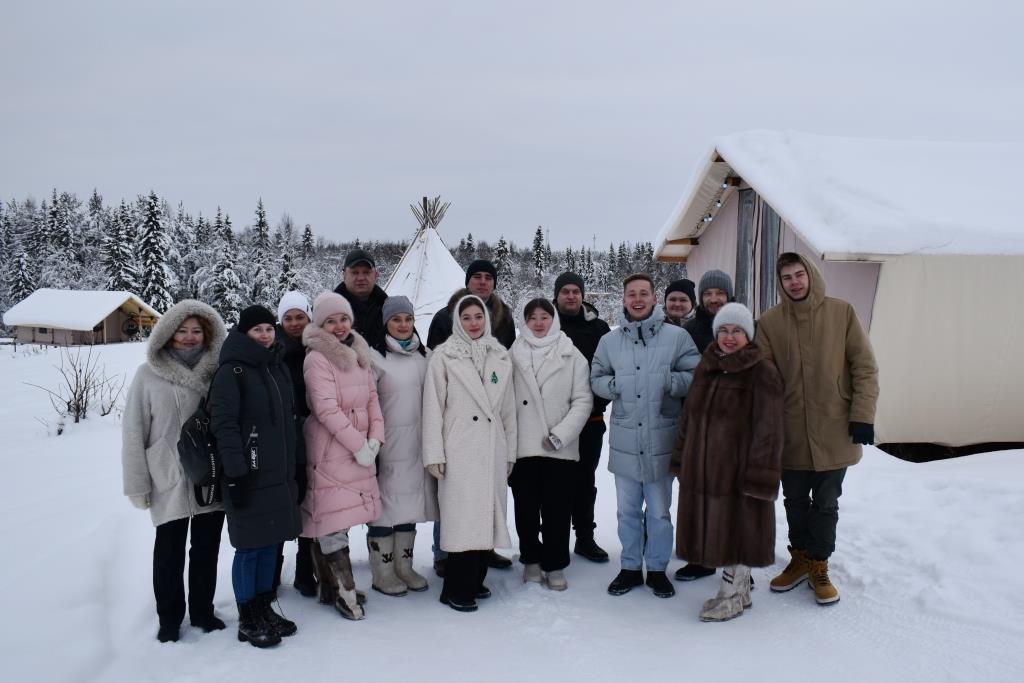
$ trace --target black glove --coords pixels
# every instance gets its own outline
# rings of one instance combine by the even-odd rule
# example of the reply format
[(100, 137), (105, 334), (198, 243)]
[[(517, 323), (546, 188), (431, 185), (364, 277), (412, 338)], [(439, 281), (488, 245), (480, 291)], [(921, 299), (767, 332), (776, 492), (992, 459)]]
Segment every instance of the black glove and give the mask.
[(295, 478), (298, 489), (297, 504), (301, 504), (306, 496), (308, 485), (308, 478), (306, 468), (304, 464), (297, 464), (296, 467)]
[(226, 477), (226, 490), (231, 501), (232, 507), (237, 510), (245, 508), (248, 501), (248, 483), (246, 477), (237, 477), (239, 478)]
[(874, 429), (872, 424), (857, 422), (849, 422), (849, 434), (852, 438), (853, 443), (864, 445), (873, 445), (874, 441)]

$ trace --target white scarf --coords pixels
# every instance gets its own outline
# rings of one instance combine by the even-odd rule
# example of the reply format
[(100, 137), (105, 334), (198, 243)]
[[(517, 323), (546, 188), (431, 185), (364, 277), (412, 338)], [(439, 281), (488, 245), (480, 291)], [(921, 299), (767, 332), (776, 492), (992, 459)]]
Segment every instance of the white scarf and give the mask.
[(544, 337), (537, 337), (525, 323), (525, 305), (520, 319), (524, 321), (519, 328), (521, 344), (514, 345), (513, 358), (524, 368), (530, 368), (533, 374), (551, 357), (557, 353), (557, 345), (562, 335), (560, 327), (560, 319), (556, 309), (551, 326)]
[[(499, 344), (491, 334), (491, 324), (490, 315), (487, 307), (480, 298), (473, 295), (466, 295), (457, 302), (453, 310), (453, 326), (452, 335), (446, 343), (451, 344), (453, 348), (469, 356), (482, 381), (484, 380), (486, 361), (489, 347)], [(485, 331), (478, 339), (471, 339), (461, 324), (459, 313), (460, 305), (468, 299), (472, 299), (483, 309), (485, 320)]]

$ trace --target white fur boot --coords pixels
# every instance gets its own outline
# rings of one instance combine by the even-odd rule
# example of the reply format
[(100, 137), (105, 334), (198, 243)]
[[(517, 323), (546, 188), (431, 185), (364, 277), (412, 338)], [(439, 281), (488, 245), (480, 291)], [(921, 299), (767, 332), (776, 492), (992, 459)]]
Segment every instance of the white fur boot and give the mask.
[(409, 590), (419, 592), (427, 590), (428, 586), (427, 580), (413, 569), (413, 559), (416, 530), (410, 531), (399, 531), (394, 534), (394, 546), (396, 559), (395, 566), (396, 577), (405, 584)]
[(720, 587), (716, 597), (705, 602), (699, 616), (701, 621), (725, 621), (736, 617), (742, 614), (744, 609), (751, 605), (750, 590), (750, 568), (743, 565), (736, 565), (723, 569)]
[(407, 595), (408, 590), (406, 584), (397, 577), (395, 571), (396, 566), (395, 557), (395, 535), (383, 536), (385, 537), (367, 537), (367, 541), (372, 577), (372, 588), (386, 595), (398, 597)]

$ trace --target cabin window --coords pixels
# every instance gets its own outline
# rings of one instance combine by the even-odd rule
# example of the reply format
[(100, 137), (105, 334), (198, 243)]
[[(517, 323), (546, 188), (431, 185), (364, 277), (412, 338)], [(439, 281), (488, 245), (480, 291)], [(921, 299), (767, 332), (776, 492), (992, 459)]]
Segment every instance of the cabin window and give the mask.
[(37, 331), (41, 334), (48, 334), (49, 332), (49, 328), (43, 327), (39, 327)]

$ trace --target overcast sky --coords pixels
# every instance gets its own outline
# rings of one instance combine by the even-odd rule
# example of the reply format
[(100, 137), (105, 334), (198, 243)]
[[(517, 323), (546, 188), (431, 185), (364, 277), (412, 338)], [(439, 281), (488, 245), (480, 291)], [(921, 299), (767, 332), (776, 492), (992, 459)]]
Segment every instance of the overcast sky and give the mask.
[(450, 244), (466, 233), (494, 241), (500, 234), (526, 245), (538, 224), (550, 229), (553, 246), (653, 239), (679, 198), (692, 171), (716, 135), (757, 128), (791, 129), (846, 136), (949, 140), (1024, 140), (1024, 4), (1015, 0), (859, 0), (855, 3), (786, 0), (717, 2), (339, 2), (170, 2), (6, 2), (0, 23), (0, 198), (47, 197), (53, 186), (86, 197), (96, 186), (109, 203), (153, 189), (173, 203), (210, 216), (220, 204), (238, 227), (250, 224), (258, 196), (276, 223), (283, 212), (332, 240), (407, 238), (416, 227), (407, 205), (421, 196), (440, 194), (453, 204), (440, 230)]

